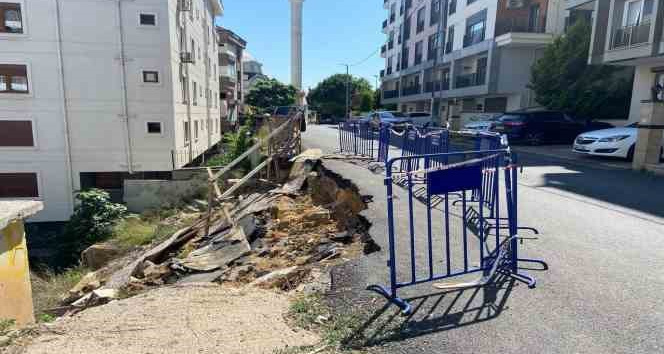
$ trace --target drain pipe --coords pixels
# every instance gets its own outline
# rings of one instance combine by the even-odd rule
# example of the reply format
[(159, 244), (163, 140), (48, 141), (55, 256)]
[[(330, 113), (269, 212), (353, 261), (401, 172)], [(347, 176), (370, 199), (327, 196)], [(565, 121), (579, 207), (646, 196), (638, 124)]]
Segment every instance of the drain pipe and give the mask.
[(55, 11), (56, 13), (55, 20), (57, 41), (56, 39), (56, 44), (59, 68), (58, 68), (60, 79), (60, 90), (62, 94), (62, 99), (61, 112), (63, 119), (64, 134), (65, 154), (65, 168), (70, 185), (68, 197), (73, 212), (74, 199), (73, 195), (74, 185), (74, 175), (71, 154), (71, 144), (69, 120), (68, 101), (66, 91), (66, 86), (64, 68), (64, 62), (62, 48), (62, 33), (60, 7), (60, 0), (54, 0)]
[(127, 73), (126, 62), (127, 60), (125, 51), (124, 34), (124, 30), (122, 18), (122, 0), (117, 0), (118, 26), (120, 52), (121, 74), (121, 81), (122, 83), (121, 88), (122, 92), (121, 94), (122, 114), (124, 122), (125, 132), (125, 137), (124, 141), (126, 154), (127, 166), (127, 171), (129, 174), (133, 174), (133, 167), (132, 144), (128, 103), (127, 84)]

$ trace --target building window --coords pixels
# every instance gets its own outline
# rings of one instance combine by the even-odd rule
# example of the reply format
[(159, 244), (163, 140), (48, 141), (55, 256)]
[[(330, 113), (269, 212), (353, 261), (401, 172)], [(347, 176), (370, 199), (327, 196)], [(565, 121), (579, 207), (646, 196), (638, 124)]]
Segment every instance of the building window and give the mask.
[(195, 106), (197, 106), (198, 98), (197, 84), (194, 80), (193, 85), (193, 100), (192, 104)]
[(39, 198), (38, 178), (36, 173), (0, 173), (0, 198)]
[(15, 33), (19, 34), (23, 33), (23, 22), (22, 18), (21, 5), (17, 3), (0, 2), (0, 33)]
[(147, 133), (150, 134), (161, 134), (162, 132), (162, 127), (161, 122), (147, 122)]
[(486, 19), (487, 11), (483, 9), (482, 11), (468, 18), (466, 22), (466, 33), (464, 37), (464, 47), (466, 47), (480, 42), (484, 40), (485, 36)]
[(432, 5), (430, 11), (430, 26), (436, 24), (440, 21), (441, 13), (441, 0), (433, 0)]
[(194, 121), (194, 140), (196, 141), (198, 140), (199, 130), (199, 123), (196, 119), (196, 121)]
[(454, 29), (455, 31), (454, 26), (450, 26), (448, 29), (448, 36), (447, 34), (448, 40), (445, 47), (445, 54), (450, 53), (453, 51), (454, 47), (454, 38), (455, 34)]
[(190, 141), (191, 135), (190, 126), (189, 122), (184, 122), (184, 139), (185, 145), (189, 143)]
[(411, 18), (409, 17), (404, 21), (403, 30), (403, 40), (405, 41), (409, 39), (410, 38), (411, 26)]
[(26, 65), (0, 64), (0, 93), (20, 93), (24, 94), (29, 93), (28, 79), (27, 74), (27, 69)]
[(33, 129), (32, 122), (28, 120), (0, 120), (0, 147), (33, 147), (34, 145)]
[(417, 11), (417, 22), (416, 33), (419, 33), (423, 31), (425, 26), (426, 6), (426, 5), (422, 7)]
[(156, 26), (157, 24), (157, 18), (155, 14), (141, 13), (139, 16), (139, 21), (140, 25), (145, 26)]
[(144, 71), (142, 72), (143, 76), (143, 82), (146, 83), (159, 83), (159, 73), (156, 71)]
[(450, 0), (449, 5), (449, 14), (450, 16), (456, 13), (457, 1), (458, 0)]
[(415, 46), (415, 52), (414, 65), (417, 65), (422, 63), (423, 53), (423, 41), (418, 41)]

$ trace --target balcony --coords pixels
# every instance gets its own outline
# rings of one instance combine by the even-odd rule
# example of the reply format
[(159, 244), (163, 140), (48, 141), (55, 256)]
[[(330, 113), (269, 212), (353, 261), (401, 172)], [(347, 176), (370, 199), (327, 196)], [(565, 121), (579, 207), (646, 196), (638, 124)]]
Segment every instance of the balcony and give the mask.
[(469, 74), (460, 75), (456, 76), (455, 84), (455, 88), (464, 88), (468, 87), (484, 85), (486, 81), (486, 74), (485, 70), (478, 70), (478, 72)]
[(485, 32), (486, 31), (482, 30), (480, 31), (470, 32), (464, 36), (463, 45), (464, 48), (481, 42), (484, 41), (485, 36)]
[(421, 93), (421, 85), (417, 84), (412, 86), (406, 87), (403, 88), (402, 93), (403, 96), (407, 96), (419, 94)]
[(386, 99), (398, 98), (399, 96), (399, 91), (397, 90), (384, 90), (383, 93), (383, 98)]
[(644, 23), (631, 26), (617, 28), (612, 33), (610, 49), (620, 49), (643, 44), (650, 42), (650, 36), (651, 22), (644, 22)]
[(534, 22), (527, 18), (508, 18), (504, 19), (498, 19), (496, 25), (495, 36), (497, 37), (507, 33), (545, 33), (545, 26), (542, 24), (532, 23)]
[(449, 80), (446, 80), (441, 82), (442, 81), (426, 82), (425, 85), (425, 92), (428, 93), (434, 92), (438, 92), (442, 90), (449, 90)]

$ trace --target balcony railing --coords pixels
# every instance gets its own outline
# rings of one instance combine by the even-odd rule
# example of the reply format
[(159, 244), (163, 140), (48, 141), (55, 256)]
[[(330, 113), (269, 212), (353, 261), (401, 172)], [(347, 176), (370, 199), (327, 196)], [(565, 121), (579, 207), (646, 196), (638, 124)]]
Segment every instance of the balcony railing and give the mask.
[(408, 87), (404, 87), (402, 91), (403, 96), (406, 96), (420, 94), (421, 92), (421, 85), (417, 84), (417, 85), (410, 86)]
[(546, 28), (544, 24), (536, 24), (531, 21), (527, 18), (507, 18), (503, 19), (499, 19), (496, 24), (496, 37), (507, 33), (544, 33)]
[(425, 85), (425, 91), (426, 93), (437, 92), (443, 90), (449, 90), (449, 82), (450, 81), (446, 80), (444, 81), (426, 82)]
[(480, 31), (470, 32), (464, 36), (464, 40), (463, 44), (464, 48), (481, 42), (484, 40), (485, 36), (485, 32), (486, 31), (482, 30)]
[(455, 82), (455, 88), (462, 88), (476, 86), (484, 85), (486, 80), (486, 71), (482, 70), (475, 73), (460, 75), (457, 76)]
[(615, 29), (612, 34), (611, 49), (616, 49), (628, 47), (650, 42), (650, 36), (651, 22), (645, 22), (640, 24)]
[(399, 91), (397, 90), (384, 90), (383, 93), (383, 98), (386, 99), (390, 99), (399, 97)]

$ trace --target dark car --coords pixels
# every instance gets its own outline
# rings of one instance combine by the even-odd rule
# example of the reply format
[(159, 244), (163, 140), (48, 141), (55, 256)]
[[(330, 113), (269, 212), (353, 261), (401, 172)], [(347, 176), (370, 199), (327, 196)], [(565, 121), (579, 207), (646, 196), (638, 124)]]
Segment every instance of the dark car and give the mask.
[(546, 143), (556, 143), (571, 144), (578, 135), (585, 132), (613, 127), (607, 123), (595, 122), (585, 119), (580, 119), (559, 111), (549, 111), (545, 110), (535, 111), (529, 111), (525, 110), (506, 113), (498, 120), (491, 130), (498, 133), (506, 134), (511, 141), (524, 142), (533, 145), (538, 145)]

